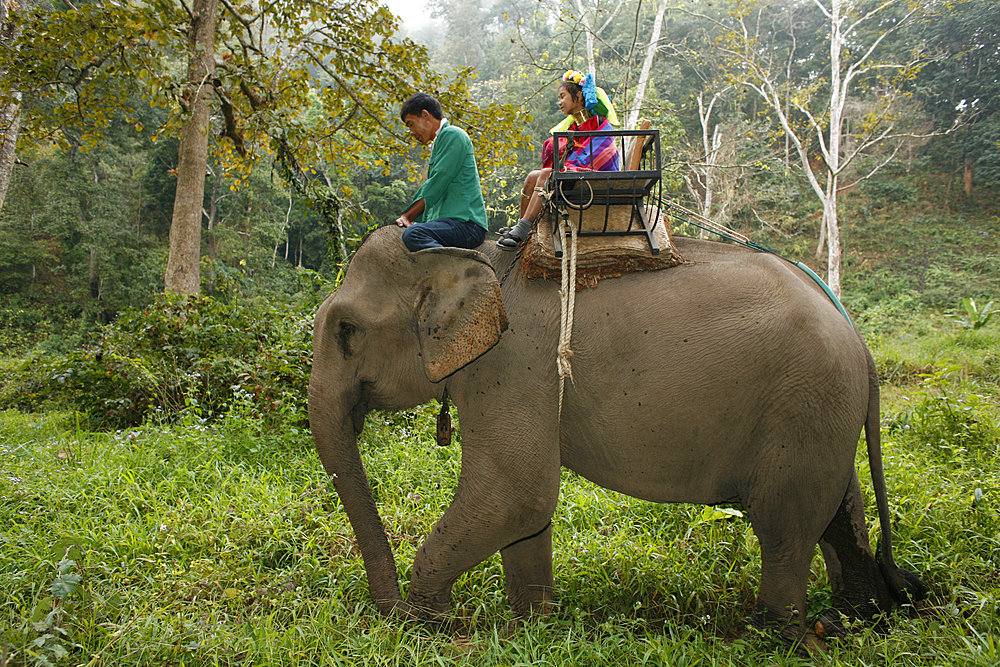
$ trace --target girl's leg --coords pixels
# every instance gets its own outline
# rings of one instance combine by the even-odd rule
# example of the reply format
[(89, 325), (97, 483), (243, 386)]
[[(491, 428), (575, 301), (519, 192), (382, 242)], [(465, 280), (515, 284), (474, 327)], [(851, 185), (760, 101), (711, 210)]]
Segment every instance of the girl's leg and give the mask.
[(525, 212), (532, 197), (539, 175), (542, 170), (534, 170), (528, 173), (520, 194), (520, 202), (519, 219), (525, 218)]
[(552, 169), (544, 168), (543, 169), (530, 172), (526, 178), (524, 187), (521, 193), (521, 202), (519, 220), (513, 227), (503, 233), (497, 244), (501, 249), (512, 250), (516, 249), (519, 244), (527, 238), (534, 220), (538, 217), (543, 205), (542, 192), (542, 187)]
[(537, 174), (532, 190), (528, 191), (530, 195), (525, 203), (522, 192), (522, 208), (524, 209), (520, 217), (532, 221), (536, 219), (541, 211), (543, 204), (542, 189), (551, 171), (548, 167), (532, 173)]

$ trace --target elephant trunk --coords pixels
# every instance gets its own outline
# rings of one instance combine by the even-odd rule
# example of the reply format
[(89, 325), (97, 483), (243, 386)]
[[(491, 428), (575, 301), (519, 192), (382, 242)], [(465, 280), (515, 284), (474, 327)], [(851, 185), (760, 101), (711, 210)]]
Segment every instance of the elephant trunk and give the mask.
[(400, 609), (402, 602), (399, 588), (397, 567), (358, 451), (357, 437), (351, 412), (347, 412), (339, 420), (328, 415), (313, 415), (313, 401), (310, 401), (310, 420), (317, 452), (335, 487), (353, 528), (365, 567), (371, 593), (378, 609), (383, 615), (389, 615)]

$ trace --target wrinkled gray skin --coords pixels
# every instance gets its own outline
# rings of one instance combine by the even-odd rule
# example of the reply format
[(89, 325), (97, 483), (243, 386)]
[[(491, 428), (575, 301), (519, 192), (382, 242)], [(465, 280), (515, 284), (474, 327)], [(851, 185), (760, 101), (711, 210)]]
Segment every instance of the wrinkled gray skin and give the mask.
[[(384, 615), (431, 616), (448, 610), (452, 585), (460, 575), (500, 550), (510, 602), (518, 616), (547, 610), (552, 594), (551, 520), (558, 499), (561, 465), (607, 488), (652, 502), (741, 503), (761, 545), (762, 574), (754, 621), (798, 638), (805, 634), (806, 585), (817, 542), (826, 559), (838, 612), (867, 617), (907, 596), (904, 574), (893, 564), (878, 432), (878, 379), (870, 353), (857, 332), (813, 282), (793, 266), (773, 256), (723, 244), (679, 238), (676, 245), (690, 264), (608, 280), (577, 293), (571, 373), (559, 418), (556, 351), (559, 328), (559, 286), (553, 281), (524, 282), (515, 269), (502, 288), (507, 323), (496, 297), (498, 279), (513, 260), (488, 241), (475, 251), (450, 248), (408, 253), (396, 227), (382, 227), (354, 255), (341, 287), (323, 303), (316, 317), (308, 410), (316, 447), (354, 528), (376, 605)], [(443, 397), (445, 389), (458, 408), (462, 430), (462, 465), (454, 500), (416, 554), (407, 601), (400, 597), (396, 568), (355, 442), (368, 409), (401, 410)], [(870, 549), (854, 458), (861, 428), (866, 429), (870, 462), (882, 525), (882, 573)]]

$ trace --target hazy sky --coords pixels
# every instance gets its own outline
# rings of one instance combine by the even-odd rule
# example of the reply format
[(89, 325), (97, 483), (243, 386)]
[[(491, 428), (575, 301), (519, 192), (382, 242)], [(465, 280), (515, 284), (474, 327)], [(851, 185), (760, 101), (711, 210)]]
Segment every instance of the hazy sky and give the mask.
[(430, 11), (426, 9), (425, 0), (381, 0), (393, 13), (401, 17), (402, 22), (407, 30), (411, 31), (430, 21), (429, 15)]

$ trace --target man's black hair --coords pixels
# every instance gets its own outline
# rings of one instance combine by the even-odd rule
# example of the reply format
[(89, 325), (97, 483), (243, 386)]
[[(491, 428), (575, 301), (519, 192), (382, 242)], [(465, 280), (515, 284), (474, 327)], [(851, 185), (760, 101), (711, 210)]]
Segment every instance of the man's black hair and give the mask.
[(403, 104), (400, 113), (400, 117), (403, 121), (407, 115), (420, 116), (424, 110), (428, 111), (432, 117), (438, 120), (443, 119), (443, 113), (441, 105), (435, 98), (426, 93), (421, 92), (413, 95), (406, 100)]

